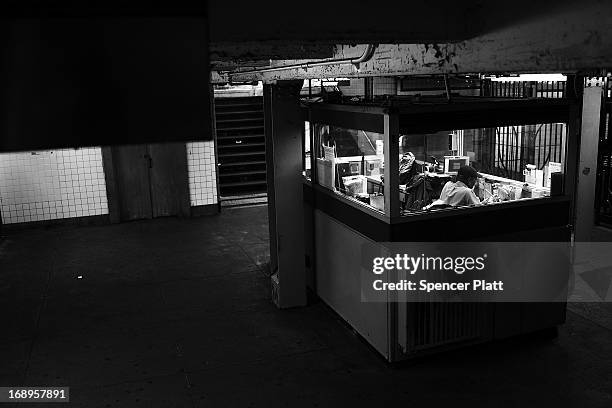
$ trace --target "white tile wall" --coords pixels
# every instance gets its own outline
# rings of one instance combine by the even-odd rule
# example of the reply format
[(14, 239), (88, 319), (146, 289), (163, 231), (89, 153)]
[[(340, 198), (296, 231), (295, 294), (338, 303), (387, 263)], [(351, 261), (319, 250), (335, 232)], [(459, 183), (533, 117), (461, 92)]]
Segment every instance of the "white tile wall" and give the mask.
[(216, 179), (216, 171), (214, 145), (214, 141), (208, 141), (204, 142), (195, 142), (187, 143), (188, 167), (188, 171), (189, 183), (191, 206), (196, 206), (214, 204), (218, 203)]
[(7, 224), (97, 215), (108, 214), (108, 206), (105, 181), (100, 147), (30, 152), (8, 153), (0, 154), (0, 212), (3, 223)]

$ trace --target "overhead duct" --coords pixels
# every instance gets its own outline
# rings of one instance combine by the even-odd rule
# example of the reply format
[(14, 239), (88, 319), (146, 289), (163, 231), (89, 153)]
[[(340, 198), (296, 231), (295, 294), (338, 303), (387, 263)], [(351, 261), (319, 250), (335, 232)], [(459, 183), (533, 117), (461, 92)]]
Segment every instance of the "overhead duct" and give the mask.
[(373, 56), (376, 49), (377, 45), (373, 44), (368, 44), (362, 55), (356, 58), (350, 58), (332, 59), (312, 61), (305, 62), (272, 67), (260, 68), (250, 70), (238, 71), (237, 72), (228, 74), (231, 81), (232, 75), (245, 74), (254, 74), (266, 72), (271, 72), (291, 69), (300, 68), (306, 69), (314, 67), (333, 65), (344, 65), (351, 64), (357, 66), (361, 63), (369, 61)]

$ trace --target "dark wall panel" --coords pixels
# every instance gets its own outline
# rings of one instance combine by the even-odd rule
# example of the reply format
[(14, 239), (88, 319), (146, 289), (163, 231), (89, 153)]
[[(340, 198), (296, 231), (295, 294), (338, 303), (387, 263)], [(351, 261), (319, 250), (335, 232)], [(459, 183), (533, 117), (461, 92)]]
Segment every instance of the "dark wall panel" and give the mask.
[(149, 154), (151, 158), (150, 175), (151, 190), (152, 212), (153, 217), (172, 216), (176, 215), (186, 217), (190, 216), (190, 198), (187, 153), (185, 143), (173, 143), (171, 144), (153, 144), (149, 145)]
[(147, 145), (132, 145), (128, 146), (112, 147), (113, 172), (116, 185), (116, 198), (118, 202), (119, 217), (121, 221), (127, 221), (141, 219), (152, 218), (152, 200), (151, 196), (149, 168), (150, 164)]
[(0, 30), (0, 151), (81, 146), (125, 144), (172, 141), (205, 140), (212, 138), (209, 102), (209, 72), (207, 26), (204, 18), (112, 17), (95, 17), (47, 18), (13, 18), (2, 22)]

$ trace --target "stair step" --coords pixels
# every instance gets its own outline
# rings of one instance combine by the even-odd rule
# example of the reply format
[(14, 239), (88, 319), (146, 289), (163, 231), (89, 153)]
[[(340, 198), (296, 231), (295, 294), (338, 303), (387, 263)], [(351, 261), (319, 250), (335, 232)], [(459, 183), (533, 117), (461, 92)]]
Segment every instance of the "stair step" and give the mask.
[[(262, 119), (260, 118), (236, 118), (234, 119), (217, 119), (216, 122), (218, 126), (220, 124), (231, 123), (249, 122), (256, 121), (262, 121)], [(261, 126), (265, 126), (262, 123)]]
[(233, 199), (234, 196), (228, 196), (221, 200), (221, 206), (229, 209), (243, 207), (251, 207), (267, 205), (267, 194), (262, 197), (248, 198), (243, 198)]
[(227, 108), (238, 107), (245, 107), (250, 106), (259, 108), (263, 108), (263, 101), (247, 101), (238, 103), (236, 102), (219, 103), (218, 101), (215, 101), (215, 108), (221, 108), (221, 110), (226, 110)]
[(262, 156), (266, 154), (265, 153), (260, 151), (258, 152), (243, 152), (227, 153), (219, 152), (218, 154), (220, 158), (227, 157), (236, 157), (253, 156), (258, 155)]
[(240, 102), (244, 101), (263, 100), (263, 95), (252, 95), (230, 96), (225, 96), (225, 97), (217, 95), (216, 97), (215, 95), (215, 101), (224, 102), (229, 102), (236, 101)]
[(229, 127), (222, 127), (224, 128), (217, 127), (217, 132), (221, 132), (245, 130), (261, 129), (265, 128), (264, 127), (263, 123), (262, 125), (243, 126)]
[(231, 151), (235, 148), (236, 151), (243, 151), (247, 148), (251, 148), (258, 151), (265, 152), (265, 143), (261, 142), (262, 143), (256, 142), (252, 142), (249, 140), (247, 140), (242, 143), (230, 143), (218, 144), (218, 151)]
[(240, 195), (236, 195), (226, 196), (220, 195), (219, 199), (220, 201), (231, 200), (249, 199), (254, 198), (262, 198), (267, 197), (267, 193), (250, 193), (248, 194)]
[(262, 138), (266, 136), (263, 134), (246, 134), (244, 135), (217, 135), (217, 139), (227, 139), (246, 138)]
[(234, 149), (235, 146), (228, 146), (232, 148), (231, 150), (230, 148), (218, 149), (218, 155), (220, 156), (231, 157), (235, 156), (236, 157), (242, 156), (257, 155), (265, 155), (265, 150), (260, 148), (256, 147), (249, 149), (240, 148), (240, 145), (237, 145), (238, 148)]
[(248, 161), (244, 162), (234, 162), (220, 163), (221, 168), (222, 167), (237, 166), (256, 165), (266, 164), (266, 162), (264, 161)]
[(256, 175), (266, 174), (266, 170), (254, 170), (250, 171), (243, 171), (235, 172), (219, 173), (219, 176), (222, 177), (243, 176)]
[(234, 111), (224, 110), (222, 111), (216, 112), (216, 115), (226, 116), (244, 114), (262, 114), (263, 116), (264, 111), (262, 110), (238, 110)]
[(266, 144), (263, 142), (248, 143), (246, 142), (244, 143), (235, 143), (231, 144), (219, 145), (218, 146), (219, 149), (224, 148), (224, 149), (235, 148), (256, 147), (260, 146), (264, 146)]
[(223, 183), (221, 186), (222, 188), (225, 187), (250, 186), (257, 185), (265, 185), (267, 181), (263, 180), (261, 181), (253, 181), (235, 182)]

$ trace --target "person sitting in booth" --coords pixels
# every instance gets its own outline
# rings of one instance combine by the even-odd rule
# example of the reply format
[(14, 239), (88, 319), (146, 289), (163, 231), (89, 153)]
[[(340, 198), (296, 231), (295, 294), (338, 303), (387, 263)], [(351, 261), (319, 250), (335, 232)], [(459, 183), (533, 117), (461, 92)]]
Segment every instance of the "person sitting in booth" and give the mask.
[(400, 160), (399, 167), (399, 184), (403, 186), (403, 200), (401, 204), (402, 210), (420, 210), (432, 201), (433, 188), (429, 179), (417, 170), (417, 166), (421, 166), (416, 162), (416, 158), (412, 152), (406, 152)]
[(455, 181), (448, 181), (444, 186), (440, 194), (440, 198), (434, 201), (428, 208), (437, 207), (451, 207), (475, 205), (480, 205), (486, 203), (489, 199), (481, 201), (474, 192), (473, 189), (480, 175), (474, 168), (468, 165), (459, 167)]
[(407, 152), (402, 155), (399, 164), (399, 185), (405, 185), (410, 184), (417, 172), (416, 158), (412, 152)]

